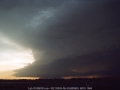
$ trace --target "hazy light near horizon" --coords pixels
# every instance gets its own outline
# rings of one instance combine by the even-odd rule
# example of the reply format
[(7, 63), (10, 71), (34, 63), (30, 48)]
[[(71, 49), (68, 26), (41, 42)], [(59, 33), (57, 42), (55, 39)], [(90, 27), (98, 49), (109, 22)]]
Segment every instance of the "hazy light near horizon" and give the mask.
[(2, 46), (2, 43), (4, 48), (0, 48), (1, 49), (0, 52), (0, 72), (11, 70), (13, 70), (17, 69), (22, 68), (27, 65), (33, 62), (34, 62), (34, 56), (33, 58), (32, 50), (30, 49), (23, 48), (23, 47), (14, 42), (13, 42), (7, 38), (6, 37), (0, 36), (0, 43)]
[(24, 66), (28, 65), (28, 64), (33, 62), (34, 60), (33, 56), (31, 55), (31, 51), (29, 50), (25, 52), (19, 51), (21, 52), (16, 51), (2, 52), (0, 55), (1, 56), (0, 59), (1, 59), (0, 64), (0, 69), (1, 67), (0, 71), (11, 70), (13, 70), (24, 67)]

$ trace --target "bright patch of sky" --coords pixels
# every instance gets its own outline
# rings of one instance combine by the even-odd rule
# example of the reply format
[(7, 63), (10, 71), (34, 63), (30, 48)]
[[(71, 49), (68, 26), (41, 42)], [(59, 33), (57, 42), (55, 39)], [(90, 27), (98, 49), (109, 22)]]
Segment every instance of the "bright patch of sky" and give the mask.
[(33, 61), (34, 63), (34, 59), (31, 49), (27, 49), (23, 47), (12, 41), (3, 35), (0, 35), (0, 46), (2, 46), (5, 48), (0, 47), (0, 72), (11, 70), (13, 70), (17, 69), (22, 68), (27, 65), (32, 63)]

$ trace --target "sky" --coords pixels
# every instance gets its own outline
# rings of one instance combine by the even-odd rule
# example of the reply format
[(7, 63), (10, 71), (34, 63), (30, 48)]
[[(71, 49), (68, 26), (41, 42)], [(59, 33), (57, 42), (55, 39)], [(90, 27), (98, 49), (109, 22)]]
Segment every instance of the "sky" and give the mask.
[(29, 77), (34, 78), (34, 77), (47, 78), (55, 78), (84, 77), (116, 77), (120, 76), (120, 65), (119, 67), (120, 59), (120, 0), (0, 0), (0, 78), (25, 78)]

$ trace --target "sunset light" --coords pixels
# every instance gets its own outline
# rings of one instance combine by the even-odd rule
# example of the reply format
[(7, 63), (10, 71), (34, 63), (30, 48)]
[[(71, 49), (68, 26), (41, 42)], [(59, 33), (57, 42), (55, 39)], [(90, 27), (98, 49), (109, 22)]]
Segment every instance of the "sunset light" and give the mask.
[(0, 43), (3, 44), (3, 49), (6, 45), (7, 47), (7, 48), (2, 50), (2, 49), (1, 47), (0, 56), (0, 72), (8, 71), (9, 70), (13, 70), (17, 69), (22, 68), (27, 65), (29, 64), (33, 64), (31, 63), (34, 62), (34, 59), (31, 49), (28, 49), (24, 48), (21, 46), (13, 42), (4, 36), (0, 37)]

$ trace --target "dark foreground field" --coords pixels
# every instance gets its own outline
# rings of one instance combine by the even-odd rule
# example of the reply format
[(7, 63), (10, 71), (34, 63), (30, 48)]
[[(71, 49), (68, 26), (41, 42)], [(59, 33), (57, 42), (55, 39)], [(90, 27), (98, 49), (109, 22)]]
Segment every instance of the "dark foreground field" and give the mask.
[(91, 79), (85, 78), (80, 78), (78, 79), (66, 79), (68, 80), (62, 79), (44, 79), (28, 80), (0, 80), (0, 90), (120, 90), (120, 78), (95, 78)]

